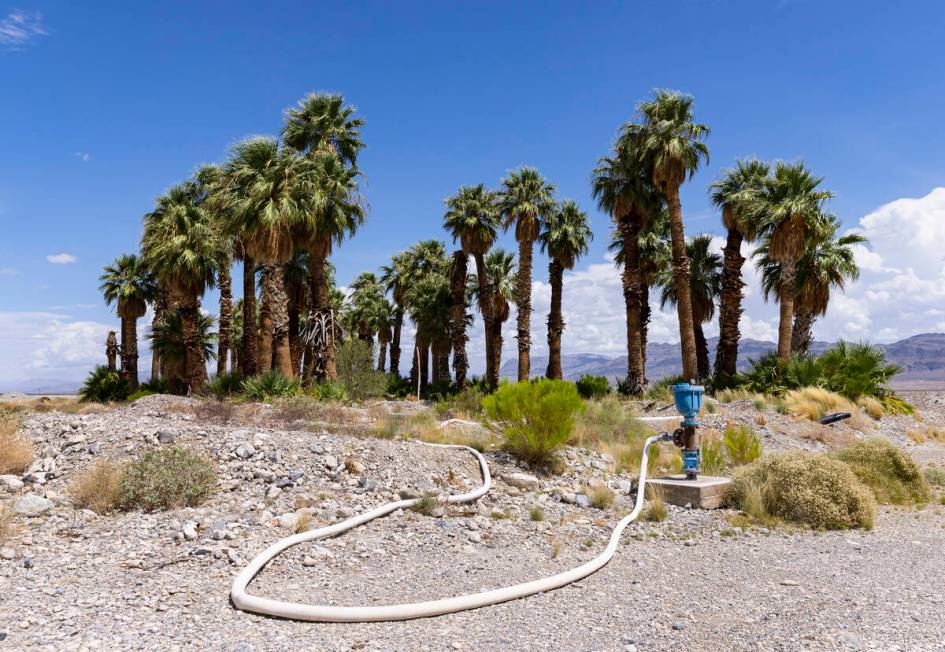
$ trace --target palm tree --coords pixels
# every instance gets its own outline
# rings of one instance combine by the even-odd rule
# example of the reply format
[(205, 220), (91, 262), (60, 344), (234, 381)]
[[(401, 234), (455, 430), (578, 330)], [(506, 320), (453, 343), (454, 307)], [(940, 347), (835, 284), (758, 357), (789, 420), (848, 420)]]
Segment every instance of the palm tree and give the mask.
[(399, 364), (401, 355), (400, 338), (405, 307), (404, 296), (406, 289), (405, 281), (410, 271), (405, 251), (392, 256), (391, 264), (381, 267), (381, 282), (384, 286), (386, 292), (390, 292), (394, 303), (391, 314), (391, 320), (392, 332), (390, 342), (390, 373), (399, 378)]
[(101, 284), (100, 288), (107, 305), (116, 304), (117, 313), (121, 320), (121, 371), (132, 392), (137, 390), (139, 381), (137, 367), (138, 358), (137, 335), (137, 320), (147, 312), (147, 303), (154, 298), (156, 290), (154, 275), (147, 268), (142, 259), (131, 253), (119, 257), (111, 264), (104, 268), (104, 273), (100, 278)]
[[(155, 283), (155, 294), (152, 302), (153, 310), (153, 315), (151, 325), (152, 330), (164, 317), (170, 306), (170, 302), (169, 291), (164, 283), (158, 282)], [(161, 377), (161, 363), (160, 356), (152, 350), (151, 374), (150, 379), (153, 383)]]
[(486, 265), (485, 256), (497, 238), (500, 217), (494, 193), (485, 189), (483, 183), (475, 186), (461, 186), (456, 194), (444, 201), (447, 209), (444, 218), (444, 225), (455, 241), (459, 241), (462, 251), (475, 258), (478, 279), (483, 279), (483, 291), (477, 295), (485, 329), (486, 359), (486, 383), (488, 388), (495, 389), (498, 385), (499, 371), (494, 362), (501, 357), (501, 350), (496, 355), (495, 348), (497, 344), (501, 345), (501, 324), (490, 308), (494, 304), (488, 270)]
[(493, 338), (491, 367), (496, 375), (496, 386), (498, 373), (501, 367), (502, 342), (502, 326), (510, 317), (510, 305), (515, 302), (516, 294), (515, 290), (516, 268), (514, 254), (498, 248), (493, 250), (484, 258), (485, 282), (481, 281), (482, 277), (477, 274), (470, 277), (468, 291), (471, 298), (478, 301), (481, 306), (485, 300), (489, 302), (487, 309), (494, 319), (495, 327)]
[(773, 177), (769, 178), (761, 192), (753, 193), (744, 207), (758, 224), (767, 245), (767, 256), (780, 264), (778, 300), (780, 307), (777, 356), (782, 360), (790, 358), (792, 327), (796, 289), (797, 263), (806, 251), (808, 238), (822, 221), (822, 209), (824, 202), (832, 196), (831, 192), (818, 189), (823, 179), (812, 175), (803, 163), (790, 164), (778, 161), (775, 166)]
[[(169, 310), (163, 319), (153, 327), (148, 335), (152, 350), (161, 356), (165, 376), (171, 392), (180, 393), (186, 391), (186, 375), (187, 353), (184, 341), (184, 329), (181, 312), (177, 308)], [(199, 357), (205, 369), (207, 363), (215, 357), (213, 344), (217, 334), (212, 331), (214, 320), (212, 316), (199, 313), (196, 324)]]
[(243, 327), (241, 331), (240, 372), (245, 378), (257, 374), (258, 364), (258, 322), (256, 292), (256, 281), (259, 269), (255, 261), (247, 251), (240, 238), (236, 237), (234, 241), (234, 255), (242, 264), (242, 275), (243, 297), (240, 304), (241, 316)]
[(288, 330), (290, 357), (294, 374), (299, 375), (301, 371), (301, 362), (303, 351), (303, 347), (301, 339), (301, 321), (308, 304), (308, 255), (306, 251), (296, 249), (293, 253), (292, 258), (283, 265), (283, 273), (287, 298)]
[[(678, 287), (689, 287), (689, 272), (679, 190), (685, 180), (692, 177), (703, 160), (708, 158), (708, 148), (703, 141), (709, 131), (708, 127), (694, 122), (692, 111), (693, 97), (679, 93), (660, 89), (655, 91), (652, 99), (642, 103), (638, 108), (643, 120), (643, 125), (628, 124), (624, 126), (620, 139), (632, 152), (637, 152), (651, 175), (652, 180), (667, 202), (671, 235), (673, 272)], [(692, 379), (698, 372), (695, 339), (694, 321), (690, 299), (687, 293), (682, 293), (677, 304), (684, 376)]]
[(468, 370), (468, 360), (466, 352), (466, 344), (468, 340), (466, 333), (467, 316), (466, 283), (468, 272), (468, 255), (461, 248), (453, 252), (449, 275), (451, 294), (450, 321), (450, 331), (453, 356), (453, 363), (456, 386), (461, 390), (466, 384), (466, 378)]
[(581, 210), (573, 200), (565, 200), (558, 209), (550, 214), (540, 235), (541, 248), (551, 259), (549, 266), (549, 283), (551, 287), (551, 303), (547, 323), (547, 337), (549, 349), (549, 358), (545, 376), (550, 379), (562, 379), (561, 356), (561, 338), (565, 325), (562, 314), (563, 273), (565, 269), (572, 269), (577, 258), (587, 253), (589, 244), (593, 237), (585, 212)]
[[(429, 359), (433, 349), (433, 368), (436, 380), (444, 377), (442, 370), (445, 364), (445, 380), (449, 377), (448, 365), (449, 347), (441, 347), (443, 332), (449, 339), (449, 307), (444, 317), (435, 311), (443, 306), (440, 301), (440, 279), (449, 277), (450, 263), (446, 256), (445, 244), (438, 240), (425, 240), (413, 244), (404, 255), (406, 273), (402, 280), (406, 289), (403, 298), (405, 308), (416, 326), (415, 347), (410, 374), (411, 384), (415, 384), (419, 376), (422, 389), (428, 385), (430, 367)], [(412, 288), (431, 276), (437, 277), (437, 282), (425, 284), (423, 293), (410, 292)], [(413, 303), (421, 298), (425, 305), (419, 308)], [(446, 320), (446, 330), (441, 329), (441, 321)]]
[(406, 301), (410, 315), (417, 327), (417, 340), (421, 347), (421, 364), (419, 370), (421, 382), (421, 390), (427, 386), (427, 348), (432, 354), (432, 381), (437, 384), (448, 383), (450, 379), (449, 367), (450, 339), (450, 309), (452, 305), (452, 296), (449, 278), (442, 268), (428, 273), (411, 285), (406, 294)]
[[(715, 308), (715, 301), (720, 291), (722, 257), (718, 254), (711, 252), (711, 235), (699, 235), (689, 240), (686, 253), (690, 263), (691, 274), (688, 294), (691, 298), (694, 322), (694, 334), (697, 346), (698, 378), (701, 382), (711, 375), (707, 342), (701, 325), (713, 319)], [(661, 309), (668, 304), (676, 305), (681, 294), (677, 291), (676, 278), (668, 264), (664, 269), (657, 277), (656, 281), (661, 290), (660, 299)]]
[(632, 143), (620, 142), (615, 158), (605, 157), (600, 159), (592, 177), (592, 193), (602, 211), (610, 214), (622, 241), (619, 247), (622, 254), (618, 263), (623, 265), (622, 282), (626, 313), (628, 366), (626, 383), (631, 395), (642, 395), (645, 381), (645, 354), (642, 336), (643, 283), (639, 245), (640, 232), (645, 229), (660, 206), (661, 200), (649, 180), (649, 173), (640, 163), (638, 152), (631, 148)]
[[(244, 299), (238, 299), (233, 306), (233, 315), (230, 326), (231, 332), (231, 337), (233, 342), (239, 342), (243, 341), (243, 324), (244, 320), (243, 307)], [(243, 373), (243, 366), (241, 358), (243, 347), (233, 345), (230, 350), (230, 367), (231, 373)]]
[(357, 107), (345, 105), (343, 95), (328, 93), (310, 93), (300, 100), (297, 106), (286, 111), (282, 136), (286, 145), (296, 151), (308, 154), (322, 152), (330, 152), (336, 155), (342, 163), (354, 166), (358, 155), (364, 145), (360, 137), (360, 131), (364, 124), (363, 119), (353, 117)]
[(771, 167), (766, 163), (753, 159), (738, 161), (735, 168), (723, 171), (723, 177), (711, 185), (710, 191), (711, 201), (722, 211), (722, 220), (728, 234), (724, 251), (719, 310), (719, 341), (716, 349), (715, 374), (720, 379), (732, 379), (737, 373), (738, 344), (740, 337), (739, 325), (742, 309), (743, 288), (742, 269), (745, 259), (741, 252), (742, 243), (754, 241), (757, 236), (757, 224), (750, 211), (745, 209), (747, 201), (762, 191)]
[(207, 380), (207, 372), (199, 334), (200, 298), (206, 290), (214, 286), (217, 272), (227, 259), (211, 219), (198, 200), (202, 193), (198, 181), (192, 180), (173, 187), (163, 196), (158, 199), (155, 210), (145, 216), (142, 240), (142, 255), (160, 283), (165, 283), (180, 315), (185, 356), (183, 380), (187, 393), (198, 394), (203, 393)]
[(530, 334), (533, 244), (540, 234), (542, 220), (546, 219), (556, 208), (554, 199), (555, 187), (544, 179), (536, 168), (525, 166), (511, 172), (501, 181), (502, 188), (498, 195), (498, 208), (504, 220), (504, 226), (506, 230), (515, 224), (515, 236), (519, 246), (519, 259), (516, 289), (518, 355), (518, 378), (519, 382), (528, 380), (530, 372)]

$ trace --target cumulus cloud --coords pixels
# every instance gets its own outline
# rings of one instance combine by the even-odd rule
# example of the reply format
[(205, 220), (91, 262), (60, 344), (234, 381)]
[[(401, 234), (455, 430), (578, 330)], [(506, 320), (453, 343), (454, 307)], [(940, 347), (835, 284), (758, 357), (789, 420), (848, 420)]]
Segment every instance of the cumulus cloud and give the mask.
[(0, 46), (10, 50), (20, 50), (28, 45), (38, 37), (47, 35), (48, 31), (44, 24), (41, 13), (37, 11), (29, 12), (18, 10), (14, 10), (0, 21)]
[(77, 262), (77, 257), (71, 254), (67, 253), (59, 253), (59, 254), (46, 255), (46, 260), (51, 263), (56, 264), (69, 264)]

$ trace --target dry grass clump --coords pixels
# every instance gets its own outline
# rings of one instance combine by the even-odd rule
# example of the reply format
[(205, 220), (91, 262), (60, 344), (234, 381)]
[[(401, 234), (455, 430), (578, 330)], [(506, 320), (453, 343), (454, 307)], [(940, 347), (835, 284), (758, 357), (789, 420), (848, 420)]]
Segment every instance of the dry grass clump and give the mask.
[[(639, 473), (645, 439), (654, 433), (643, 422), (634, 417), (630, 405), (613, 395), (597, 400), (586, 401), (586, 411), (578, 419), (569, 443), (610, 455), (615, 460), (615, 472), (627, 471), (634, 474)], [(660, 447), (654, 447), (648, 460), (648, 475), (652, 475), (668, 461), (663, 459)]]
[(545, 520), (545, 513), (543, 509), (539, 506), (535, 506), (530, 509), (529, 513), (529, 517), (531, 521), (540, 522)]
[(4, 503), (0, 505), (0, 545), (4, 544), (12, 535), (15, 529), (14, 519), (15, 515), (14, 510), (10, 504)]
[(856, 407), (851, 401), (840, 395), (818, 387), (807, 387), (791, 391), (784, 395), (784, 407), (792, 414), (814, 420), (819, 419), (828, 413), (841, 412), (856, 412)]
[(921, 444), (930, 441), (945, 443), (945, 427), (939, 426), (926, 425), (919, 428), (907, 430), (906, 436), (916, 444)]
[(74, 480), (71, 487), (71, 493), (74, 504), (78, 507), (90, 509), (99, 514), (105, 514), (117, 508), (121, 501), (120, 483), (124, 472), (124, 466), (104, 459), (97, 462)]
[(924, 471), (924, 475), (927, 482), (931, 485), (945, 489), (945, 469), (939, 468), (926, 468)]
[(140, 509), (150, 511), (197, 506), (210, 496), (216, 486), (217, 475), (211, 460), (201, 455), (176, 446), (149, 451), (125, 467), (119, 485), (119, 508), (126, 510)]
[(839, 452), (836, 456), (848, 465), (859, 479), (870, 489), (879, 503), (902, 505), (907, 504), (926, 503), (932, 498), (928, 484), (919, 468), (911, 458), (884, 438), (874, 438), (853, 443)]
[(708, 475), (722, 475), (727, 471), (728, 465), (721, 437), (717, 431), (713, 429), (704, 429), (701, 439), (701, 469), (703, 474)]
[(605, 484), (601, 482), (595, 482), (584, 489), (590, 501), (591, 506), (603, 510), (607, 510), (613, 506), (615, 498), (614, 492)]
[(857, 406), (861, 408), (868, 416), (875, 420), (881, 419), (886, 413), (882, 403), (874, 397), (863, 395), (857, 401)]
[[(19, 401), (6, 401), (0, 402), (0, 413), (46, 413), (55, 411), (67, 414), (87, 413), (87, 408), (92, 406), (80, 402), (74, 398), (41, 396), (37, 398)], [(101, 404), (99, 407), (108, 407)], [(97, 412), (103, 410), (91, 410)]]
[(873, 495), (846, 464), (827, 455), (795, 452), (774, 454), (762, 458), (735, 471), (732, 499), (735, 505), (746, 512), (750, 510), (760, 520), (775, 518), (825, 529), (872, 528), (877, 507)]
[(800, 434), (802, 438), (818, 442), (832, 449), (836, 449), (848, 445), (853, 442), (855, 438), (852, 433), (847, 430), (820, 424), (815, 424)]
[(668, 516), (668, 510), (663, 497), (662, 489), (654, 485), (646, 485), (646, 491), (649, 496), (649, 500), (647, 503), (642, 516), (643, 520), (650, 522), (660, 522), (665, 521)]
[(26, 470), (34, 459), (32, 444), (28, 438), (18, 432), (18, 421), (12, 417), (0, 418), (0, 475), (7, 474), (18, 474)]
[(714, 394), (715, 398), (719, 403), (726, 404), (739, 400), (753, 400), (757, 395), (742, 388), (730, 388), (718, 391)]
[(232, 402), (224, 400), (206, 400), (195, 406), (193, 410), (195, 417), (201, 421), (211, 421), (225, 424), (229, 422), (233, 419), (236, 412), (236, 407)]
[(398, 431), (405, 436), (429, 443), (460, 445), (467, 446), (481, 452), (498, 446), (499, 440), (494, 434), (480, 429), (473, 432), (469, 432), (461, 426), (440, 426), (433, 413), (427, 412), (410, 418), (406, 425)]

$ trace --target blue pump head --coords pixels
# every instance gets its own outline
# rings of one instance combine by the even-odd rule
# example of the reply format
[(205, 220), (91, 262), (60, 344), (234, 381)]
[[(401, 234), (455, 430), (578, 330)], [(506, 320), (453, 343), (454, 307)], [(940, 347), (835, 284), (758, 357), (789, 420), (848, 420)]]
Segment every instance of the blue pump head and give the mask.
[(674, 395), (676, 410), (683, 416), (682, 426), (697, 426), (696, 417), (701, 407), (704, 390), (703, 386), (686, 383), (682, 383), (671, 386)]

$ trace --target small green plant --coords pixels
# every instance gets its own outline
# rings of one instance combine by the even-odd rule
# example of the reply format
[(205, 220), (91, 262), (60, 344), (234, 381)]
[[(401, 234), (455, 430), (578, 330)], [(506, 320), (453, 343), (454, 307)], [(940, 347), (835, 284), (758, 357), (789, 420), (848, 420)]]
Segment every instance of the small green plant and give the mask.
[(543, 509), (539, 506), (535, 506), (530, 509), (529, 513), (529, 517), (531, 521), (540, 522), (545, 520), (545, 514)]
[(924, 475), (926, 480), (930, 485), (945, 488), (945, 469), (939, 468), (926, 468), (924, 471)]
[(128, 511), (137, 509), (152, 511), (198, 506), (213, 492), (217, 482), (217, 474), (210, 460), (203, 456), (179, 447), (168, 447), (149, 451), (127, 465), (119, 483), (118, 508)]
[(367, 398), (380, 397), (384, 396), (388, 388), (388, 379), (385, 374), (374, 369), (374, 359), (372, 346), (368, 342), (350, 337), (336, 350), (336, 363), (338, 374), (338, 380), (349, 399), (359, 401)]
[(129, 395), (129, 387), (127, 381), (115, 371), (110, 371), (107, 367), (99, 366), (92, 371), (79, 390), (80, 401), (103, 403), (125, 401)]
[(146, 389), (139, 389), (128, 396), (127, 399), (128, 402), (134, 402), (142, 398), (149, 396), (154, 395), (154, 392)]
[(768, 407), (768, 403), (761, 397), (753, 399), (752, 403), (754, 408), (759, 411), (765, 411)]
[(297, 380), (288, 378), (279, 371), (274, 369), (262, 374), (245, 379), (242, 383), (242, 391), (245, 397), (251, 400), (263, 402), (276, 398), (293, 396), (301, 393), (301, 386)]
[(761, 456), (762, 451), (761, 442), (752, 428), (746, 425), (729, 423), (723, 433), (723, 442), (730, 462), (736, 466), (750, 463)]
[(602, 376), (584, 375), (575, 383), (579, 395), (585, 400), (602, 398), (611, 392), (611, 388), (608, 379)]
[(931, 492), (925, 478), (917, 465), (910, 457), (884, 438), (873, 438), (852, 443), (838, 453), (837, 457), (848, 465), (862, 482), (871, 489), (880, 504), (908, 504), (927, 503), (931, 498)]
[(307, 390), (309, 395), (317, 400), (324, 401), (332, 401), (341, 402), (345, 401), (347, 397), (345, 387), (339, 382), (334, 380), (326, 379), (315, 383)]
[(586, 489), (591, 506), (602, 510), (606, 510), (613, 506), (615, 498), (614, 492), (605, 484), (601, 482), (596, 482)]
[(147, 391), (153, 394), (169, 394), (169, 382), (166, 378), (160, 377), (162, 378), (152, 379), (139, 385), (139, 390)]
[(571, 435), (576, 417), (586, 409), (573, 383), (557, 380), (540, 379), (534, 381), (503, 385), (493, 394), (483, 399), (483, 406), (489, 417), (498, 423), (502, 430), (506, 450), (530, 464), (546, 468), (554, 468), (557, 450), (567, 442)]
[(209, 393), (219, 400), (223, 400), (232, 396), (239, 394), (243, 389), (243, 383), (242, 376), (236, 372), (232, 372), (215, 376), (209, 383), (208, 388)]
[(728, 470), (728, 465), (723, 447), (722, 441), (717, 434), (703, 436), (701, 448), (701, 462), (702, 472), (706, 475), (722, 475)]
[[(403, 378), (394, 374), (386, 374), (387, 382), (386, 397), (393, 399), (403, 398), (411, 394), (411, 384), (409, 378)], [(416, 385), (413, 385), (413, 391), (416, 392)]]
[(437, 508), (439, 504), (436, 494), (432, 493), (426, 493), (410, 508), (413, 510), (424, 516), (432, 516)]

